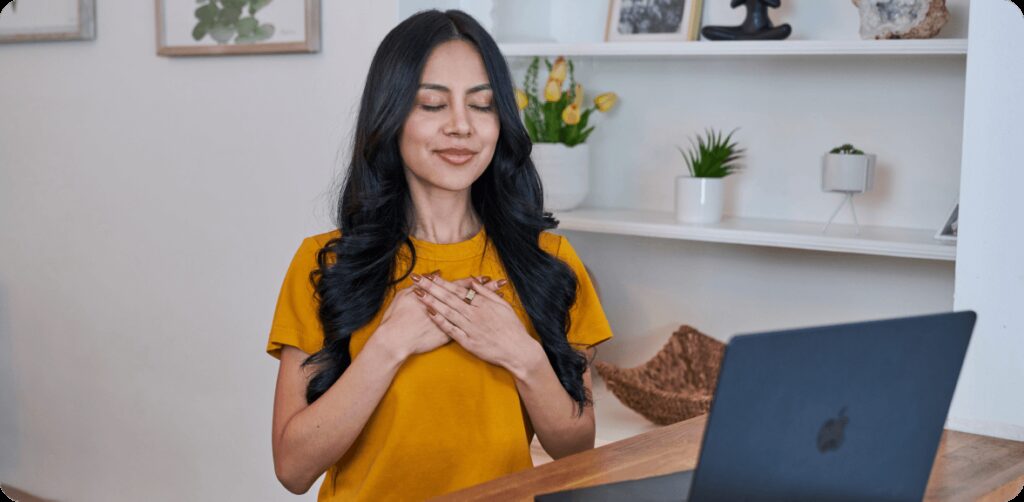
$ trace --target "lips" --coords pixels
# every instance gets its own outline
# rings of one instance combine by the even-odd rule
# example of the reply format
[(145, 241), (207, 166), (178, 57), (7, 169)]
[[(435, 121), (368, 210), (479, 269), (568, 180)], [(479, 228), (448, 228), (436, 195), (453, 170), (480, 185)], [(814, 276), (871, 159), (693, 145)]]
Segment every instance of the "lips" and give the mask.
[(465, 149), (445, 149), (435, 151), (442, 159), (451, 164), (456, 165), (461, 165), (467, 163), (477, 153), (473, 151)]

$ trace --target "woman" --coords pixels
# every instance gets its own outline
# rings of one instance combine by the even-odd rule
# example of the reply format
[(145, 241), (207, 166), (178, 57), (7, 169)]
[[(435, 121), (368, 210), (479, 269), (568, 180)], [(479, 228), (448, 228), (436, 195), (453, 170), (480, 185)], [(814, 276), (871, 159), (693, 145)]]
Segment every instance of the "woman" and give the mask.
[(337, 230), (305, 238), (295, 254), (282, 286), (266, 352), (280, 360), (272, 430), (275, 469), (280, 482), (293, 493), (304, 493), (326, 469), (318, 500), (419, 500), (477, 484), (532, 466), (529, 447), (535, 430), (545, 451), (557, 458), (594, 447), (594, 420), (588, 367), (594, 345), (613, 337), (593, 286), (572, 246), (563, 237), (544, 231), (558, 224), (543, 208), (540, 181), (530, 158), (531, 143), (518, 114), (509, 70), (492, 37), (463, 11), (423, 11), (405, 20), (384, 38), (372, 62), (361, 102), (350, 165), (337, 209)]

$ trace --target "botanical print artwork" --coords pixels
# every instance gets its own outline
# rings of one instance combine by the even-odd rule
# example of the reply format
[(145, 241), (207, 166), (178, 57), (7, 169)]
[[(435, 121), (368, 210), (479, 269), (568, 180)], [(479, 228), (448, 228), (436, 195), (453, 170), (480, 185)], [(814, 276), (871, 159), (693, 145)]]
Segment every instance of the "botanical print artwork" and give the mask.
[(170, 56), (246, 54), (301, 52), (319, 52), (320, 36), (320, 0), (158, 0), (158, 54)]
[(274, 24), (267, 22), (262, 23), (256, 18), (260, 10), (269, 4), (274, 0), (198, 0), (203, 4), (195, 10), (196, 23), (191, 34), (196, 41), (202, 41), (204, 37), (208, 37), (220, 44), (229, 43), (241, 44), (259, 42), (269, 40), (273, 37), (275, 29)]

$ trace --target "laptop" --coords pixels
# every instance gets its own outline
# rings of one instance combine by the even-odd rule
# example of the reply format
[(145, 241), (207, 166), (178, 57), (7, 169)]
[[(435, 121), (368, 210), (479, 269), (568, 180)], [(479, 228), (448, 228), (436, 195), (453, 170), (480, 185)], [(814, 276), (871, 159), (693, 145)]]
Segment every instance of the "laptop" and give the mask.
[(535, 501), (585, 501), (834, 500), (922, 500), (976, 316), (973, 310), (743, 335), (735, 336), (727, 346), (703, 438), (699, 461), (695, 470), (539, 495)]

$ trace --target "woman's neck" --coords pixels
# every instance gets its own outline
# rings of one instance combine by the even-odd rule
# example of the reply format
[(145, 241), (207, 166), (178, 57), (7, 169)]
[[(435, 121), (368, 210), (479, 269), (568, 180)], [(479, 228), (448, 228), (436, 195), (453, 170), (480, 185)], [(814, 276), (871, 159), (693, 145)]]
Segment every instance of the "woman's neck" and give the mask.
[(412, 236), (419, 240), (441, 244), (461, 242), (469, 239), (476, 235), (481, 229), (481, 222), (469, 201), (469, 195), (468, 190), (463, 194), (452, 197), (419, 197), (413, 196), (412, 227)]

